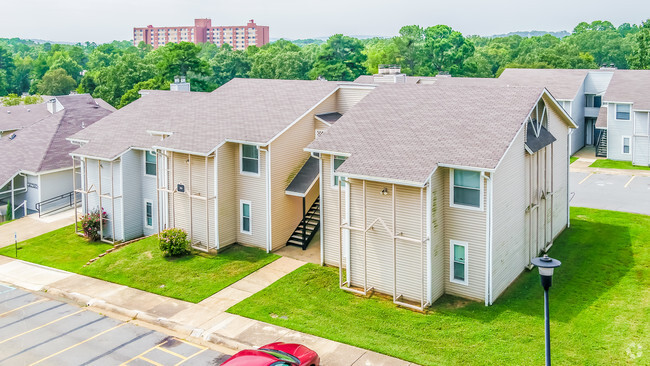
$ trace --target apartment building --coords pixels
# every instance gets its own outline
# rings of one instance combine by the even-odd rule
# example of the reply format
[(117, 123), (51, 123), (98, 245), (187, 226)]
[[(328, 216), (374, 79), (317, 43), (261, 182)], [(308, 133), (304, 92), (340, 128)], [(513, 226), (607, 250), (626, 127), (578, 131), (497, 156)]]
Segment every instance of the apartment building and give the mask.
[(144, 27), (133, 29), (133, 42), (136, 47), (141, 41), (156, 48), (170, 43), (189, 42), (197, 44), (209, 42), (221, 46), (228, 43), (233, 49), (242, 50), (246, 49), (250, 45), (254, 45), (260, 47), (269, 43), (269, 27), (257, 25), (252, 18), (246, 25), (234, 26), (213, 26), (211, 19), (195, 19), (195, 26), (179, 26), (155, 27), (151, 25)]

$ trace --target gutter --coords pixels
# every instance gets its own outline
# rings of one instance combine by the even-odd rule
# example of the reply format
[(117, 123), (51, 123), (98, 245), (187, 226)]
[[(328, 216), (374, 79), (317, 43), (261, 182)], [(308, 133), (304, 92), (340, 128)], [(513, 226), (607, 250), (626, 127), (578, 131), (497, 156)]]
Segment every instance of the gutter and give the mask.
[(488, 306), (493, 304), (492, 295), (492, 258), (493, 222), (493, 209), (492, 211), (493, 203), (493, 182), (492, 177), (493, 173), (489, 176), (482, 172), (481, 177), (487, 180), (488, 186), (487, 185), (488, 193), (488, 199), (486, 211), (486, 266), (485, 289), (485, 305)]

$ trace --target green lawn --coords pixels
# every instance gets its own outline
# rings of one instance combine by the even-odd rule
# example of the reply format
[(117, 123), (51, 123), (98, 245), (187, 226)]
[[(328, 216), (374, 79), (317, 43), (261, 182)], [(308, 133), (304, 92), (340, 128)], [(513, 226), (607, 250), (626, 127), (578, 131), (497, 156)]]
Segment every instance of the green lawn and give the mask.
[(650, 170), (650, 167), (646, 166), (638, 166), (632, 165), (632, 163), (628, 161), (618, 161), (607, 159), (598, 159), (589, 166), (591, 167), (601, 168), (618, 169), (622, 169), (645, 170)]
[[(524, 272), (506, 292), (491, 306), (447, 296), (440, 298), (425, 315), (397, 307), (388, 299), (376, 295), (367, 299), (338, 290), (338, 269), (308, 264), (281, 279), (269, 287), (229, 309), (233, 313), (376, 351), (424, 365), (541, 365), (544, 361), (543, 293), (537, 271)], [(572, 207), (572, 226), (559, 237), (549, 254), (563, 262), (563, 266), (557, 269), (551, 293), (551, 326), (554, 364), (567, 365), (606, 365), (649, 364), (650, 354), (650, 216)], [(637, 344), (642, 345), (644, 355), (634, 362), (625, 351)]]
[[(85, 263), (111, 247), (111, 245), (89, 242), (73, 233), (73, 226), (69, 226), (44, 235), (19, 243), (18, 258), (24, 260), (81, 274), (121, 284), (146, 291), (191, 302), (198, 302), (280, 257), (274, 254), (268, 254), (262, 250), (234, 245), (215, 256), (200, 253), (179, 258), (163, 258), (159, 249), (157, 237), (149, 237), (126, 246), (99, 259), (87, 267), (82, 267)], [(14, 257), (14, 246), (0, 248), (0, 255)]]
[(572, 156), (570, 158), (570, 164), (571, 164), (577, 160), (578, 160), (578, 157)]

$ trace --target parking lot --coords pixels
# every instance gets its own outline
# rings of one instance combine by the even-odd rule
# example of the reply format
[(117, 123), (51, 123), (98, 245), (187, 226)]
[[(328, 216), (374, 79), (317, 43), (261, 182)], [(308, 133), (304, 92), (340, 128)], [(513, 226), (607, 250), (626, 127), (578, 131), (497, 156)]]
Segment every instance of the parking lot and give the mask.
[(570, 172), (570, 190), (573, 196), (570, 202), (571, 206), (594, 208), (645, 214), (650, 216), (650, 177), (644, 176), (606, 174), (600, 173)]
[(203, 346), (194, 344), (147, 328), (109, 318), (89, 310), (0, 284), (0, 365), (166, 365), (219, 365), (230, 356)]

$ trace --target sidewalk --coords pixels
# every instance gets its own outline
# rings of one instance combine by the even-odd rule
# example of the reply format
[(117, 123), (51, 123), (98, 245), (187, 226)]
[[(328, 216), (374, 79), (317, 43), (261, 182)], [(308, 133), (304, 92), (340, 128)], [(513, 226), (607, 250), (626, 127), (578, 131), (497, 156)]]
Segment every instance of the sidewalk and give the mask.
[(601, 168), (590, 167), (590, 165), (597, 160), (594, 158), (587, 158), (581, 157), (569, 166), (571, 172), (578, 172), (598, 174), (620, 175), (635, 176), (643, 176), (650, 177), (650, 170), (623, 169)]
[(74, 210), (70, 209), (55, 214), (39, 218), (37, 214), (33, 214), (5, 224), (0, 226), (0, 248), (14, 243), (14, 233), (16, 233), (18, 242), (24, 241), (66, 226), (74, 224)]
[(235, 349), (257, 348), (265, 344), (278, 341), (300, 343), (315, 350), (321, 357), (321, 365), (326, 366), (334, 365), (349, 366), (395, 365), (400, 366), (415, 365), (401, 360), (370, 351), (258, 321), (231, 314), (225, 312), (228, 308), (261, 290), (306, 263), (285, 257), (284, 256), (197, 304), (187, 302), (72, 273), (0, 256), (0, 281), (33, 291), (41, 291), (72, 300), (81, 306), (90, 306), (163, 327), (190, 337), (202, 338), (213, 343)]

